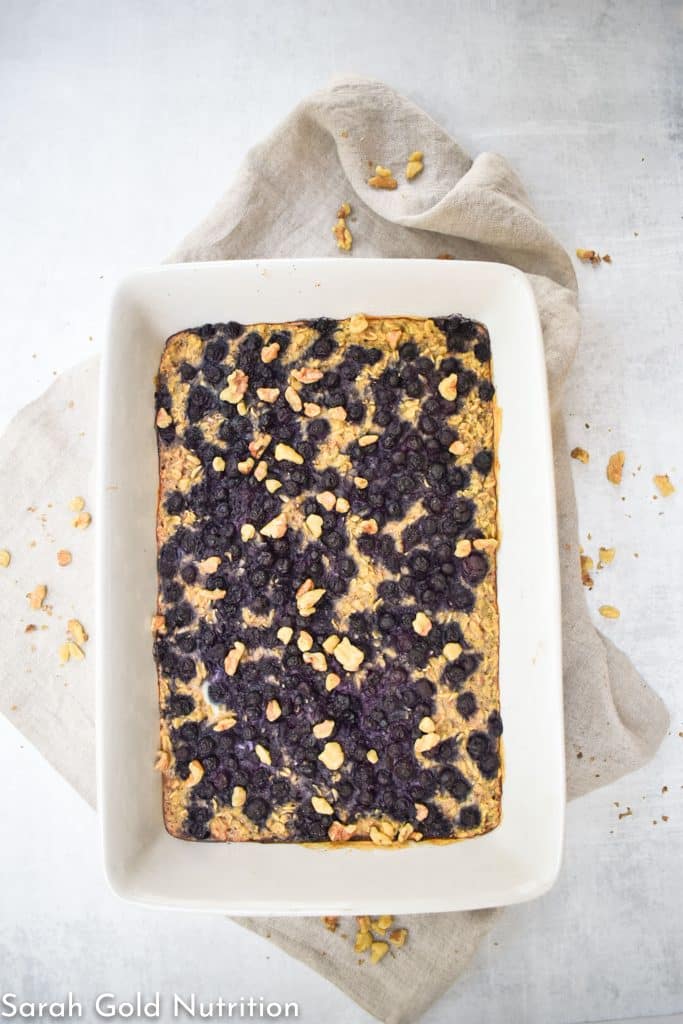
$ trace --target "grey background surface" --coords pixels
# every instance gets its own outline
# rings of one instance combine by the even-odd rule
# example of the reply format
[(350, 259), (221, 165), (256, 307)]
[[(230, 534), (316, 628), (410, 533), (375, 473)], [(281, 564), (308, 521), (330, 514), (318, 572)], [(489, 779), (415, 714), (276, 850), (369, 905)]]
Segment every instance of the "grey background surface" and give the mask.
[[(615, 563), (599, 574), (588, 603), (618, 605), (622, 618), (602, 624), (664, 696), (672, 713), (671, 733), (648, 768), (569, 807), (565, 864), (556, 889), (538, 902), (510, 910), (479, 952), (469, 973), (424, 1019), (430, 1024), (458, 1019), (473, 1024), (551, 1024), (667, 1015), (683, 1010), (683, 905), (680, 869), (683, 846), (683, 712), (680, 688), (683, 556), (680, 497), (653, 500), (652, 474), (667, 472), (683, 488), (680, 337), (682, 242), (681, 5), (672, 2), (519, 0), (508, 3), (358, 0), (249, 5), (235, 2), (1, 2), (0, 7), (0, 192), (2, 311), (0, 331), (0, 425), (50, 382), (55, 372), (98, 350), (111, 286), (129, 268), (159, 262), (226, 188), (242, 155), (302, 97), (339, 71), (380, 77), (423, 106), (472, 153), (500, 150), (519, 171), (540, 214), (570, 250), (582, 245), (612, 254), (612, 266), (579, 266), (585, 337), (567, 396), (570, 443), (590, 450), (591, 463), (575, 466), (583, 545), (594, 555), (599, 544), (618, 548)], [(8, 724), (0, 720), (3, 841), (0, 845), (0, 989), (35, 999), (55, 998), (71, 988), (86, 1005), (97, 992), (195, 992), (202, 997), (251, 995), (300, 1001), (303, 1020), (368, 1022), (370, 1018), (320, 978), (255, 937), (218, 918), (133, 909), (113, 899), (101, 878), (94, 816)], [(607, 455), (620, 447), (628, 454), (623, 488), (617, 493), (603, 478)], [(22, 513), (0, 503), (0, 532), (3, 518)]]

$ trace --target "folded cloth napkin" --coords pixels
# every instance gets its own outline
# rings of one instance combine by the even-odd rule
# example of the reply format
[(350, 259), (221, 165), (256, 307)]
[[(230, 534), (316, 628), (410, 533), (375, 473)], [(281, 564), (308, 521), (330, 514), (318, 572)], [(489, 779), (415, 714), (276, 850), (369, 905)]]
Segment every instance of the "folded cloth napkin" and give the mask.
[[(639, 767), (653, 755), (668, 726), (667, 710), (626, 659), (590, 622), (580, 585), (575, 502), (560, 408), (562, 384), (578, 345), (577, 285), (569, 257), (534, 213), (520, 181), (502, 157), (486, 152), (473, 160), (426, 114), (380, 82), (347, 77), (305, 100), (267, 140), (250, 152), (233, 186), (205, 221), (175, 250), (173, 261), (290, 256), (337, 256), (332, 227), (339, 204), (350, 202), (353, 247), (348, 256), (449, 257), (503, 261), (527, 272), (540, 308), (552, 405), (562, 581), (567, 785), (573, 798)], [(91, 496), (97, 404), (97, 363), (93, 360), (62, 375), (42, 397), (17, 414), (0, 443), (0, 472), (4, 493), (4, 523), (0, 544), (14, 554), (9, 569), (0, 569), (0, 616), (7, 625), (3, 653), (5, 669), (0, 708), (87, 800), (94, 804), (93, 640), (85, 644), (86, 658), (60, 667), (56, 652), (72, 616), (88, 625), (93, 602), (93, 530), (73, 529), (68, 504), (75, 495)], [(342, 922), (334, 934), (317, 919), (252, 919), (240, 921), (322, 973), (383, 1022), (413, 1021), (454, 982), (497, 914), (496, 910), (406, 918), (399, 923), (409, 928), (407, 944), (372, 968), (353, 952), (353, 922)], [(376, 191), (366, 183), (376, 163), (390, 167), (401, 184), (395, 191)], [(407, 157), (414, 149), (424, 152), (424, 171), (408, 184), (404, 174)], [(24, 595), (42, 582), (48, 587), (44, 610), (30, 610)], [(71, 565), (57, 566), (57, 548), (72, 551)]]

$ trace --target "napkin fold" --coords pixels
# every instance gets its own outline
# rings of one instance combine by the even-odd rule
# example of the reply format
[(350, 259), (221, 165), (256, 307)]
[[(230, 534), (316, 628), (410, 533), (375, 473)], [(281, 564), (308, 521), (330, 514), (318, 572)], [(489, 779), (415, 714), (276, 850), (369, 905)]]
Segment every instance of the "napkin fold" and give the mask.
[[(577, 287), (570, 257), (534, 212), (520, 180), (501, 156), (486, 152), (473, 159), (418, 107), (378, 81), (343, 77), (301, 103), (273, 134), (249, 153), (234, 183), (209, 215), (173, 252), (171, 261), (339, 255), (331, 232), (340, 203), (350, 202), (353, 248), (348, 257), (437, 257), (495, 260), (517, 266), (529, 275), (541, 315), (552, 409), (562, 584), (567, 787), (570, 798), (581, 795), (643, 765), (655, 752), (669, 724), (666, 708), (625, 657), (590, 621), (578, 572), (577, 516), (561, 408), (562, 385), (579, 343)], [(85, 645), (86, 660), (60, 666), (56, 652), (72, 616), (88, 626), (93, 604), (93, 531), (73, 528), (68, 503), (75, 495), (92, 496), (97, 410), (97, 359), (64, 373), (47, 392), (17, 415), (0, 441), (0, 472), (4, 493), (1, 545), (12, 552), (12, 564), (0, 572), (0, 615), (6, 626), (2, 648), (5, 669), (0, 709), (86, 799), (94, 805), (93, 639)], [(336, 932), (325, 929), (319, 919), (238, 919), (240, 923), (267, 937), (335, 983), (372, 1014), (389, 1024), (414, 1021), (462, 972), (499, 910), (408, 917), (398, 922), (409, 929), (407, 944), (376, 966), (360, 965), (353, 949), (354, 922), (342, 919)], [(366, 182), (377, 163), (391, 168), (400, 185), (395, 191), (372, 190)], [(424, 171), (409, 183), (404, 174), (408, 154), (418, 149), (424, 152)], [(30, 610), (24, 595), (41, 582), (48, 586), (44, 610)], [(55, 554), (61, 548), (72, 552), (71, 565), (59, 567)]]

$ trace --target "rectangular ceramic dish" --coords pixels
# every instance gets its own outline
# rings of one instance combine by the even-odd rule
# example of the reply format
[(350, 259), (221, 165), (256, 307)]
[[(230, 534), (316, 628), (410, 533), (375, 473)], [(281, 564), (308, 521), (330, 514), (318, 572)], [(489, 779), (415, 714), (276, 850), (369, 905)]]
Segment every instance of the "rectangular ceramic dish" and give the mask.
[[(538, 896), (551, 886), (559, 870), (564, 819), (564, 777), (559, 580), (550, 425), (540, 322), (531, 288), (521, 271), (499, 264), (429, 260), (284, 260), (172, 265), (134, 273), (121, 284), (114, 298), (109, 335), (102, 369), (98, 512), (98, 771), (105, 872), (117, 894), (134, 902), (238, 914), (413, 913), (471, 909), (522, 901)], [(162, 819), (160, 778), (152, 769), (158, 742), (158, 702), (150, 623), (156, 596), (155, 512), (158, 481), (154, 424), (153, 383), (166, 337), (194, 324), (232, 319), (247, 323), (327, 316), (339, 318), (359, 312), (377, 315), (444, 315), (455, 312), (484, 322), (490, 331), (495, 381), (503, 424), (500, 442), (499, 508), (502, 543), (499, 554), (500, 678), (505, 768), (501, 825), (488, 834), (445, 845), (424, 843), (397, 850), (246, 844), (197, 844), (180, 842), (167, 835)]]

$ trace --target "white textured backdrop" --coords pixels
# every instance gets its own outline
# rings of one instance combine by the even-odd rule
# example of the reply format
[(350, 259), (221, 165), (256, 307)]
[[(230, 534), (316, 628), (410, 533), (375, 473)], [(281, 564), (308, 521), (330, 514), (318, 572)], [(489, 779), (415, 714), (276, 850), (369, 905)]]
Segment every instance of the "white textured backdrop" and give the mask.
[[(313, 0), (273, 3), (51, 0), (1, 0), (0, 5), (0, 193), (2, 312), (0, 319), (0, 424), (51, 381), (53, 373), (95, 351), (100, 342), (110, 290), (118, 274), (164, 257), (223, 191), (245, 150), (333, 72), (349, 71), (381, 77), (419, 103), (472, 151), (498, 149), (516, 166), (542, 217), (568, 248), (595, 247), (613, 256), (612, 266), (580, 267), (585, 339), (568, 398), (570, 442), (589, 449), (592, 463), (575, 466), (583, 537), (590, 554), (600, 544), (617, 547), (616, 561), (599, 576), (588, 601), (620, 606), (621, 620), (603, 624), (663, 695), (672, 711), (671, 735), (650, 767), (570, 807), (565, 865), (558, 886), (539, 902), (512, 910), (481, 950), (469, 975), (427, 1014), (426, 1024), (552, 1024), (670, 1014), (683, 1009), (683, 905), (680, 867), (683, 850), (683, 703), (680, 692), (683, 555), (680, 496), (654, 502), (651, 475), (668, 471), (683, 492), (680, 327), (683, 311), (681, 50), (683, 19), (680, 3), (627, 0), (479, 2), (472, 0)], [(131, 909), (108, 895), (101, 877), (93, 815), (4, 721), (0, 720), (0, 778), (4, 779), (0, 855), (0, 987), (38, 1000), (72, 989), (86, 1002), (98, 991), (195, 991), (205, 997), (251, 995), (300, 1000), (303, 1020), (364, 1024), (369, 1017), (305, 968), (234, 926), (208, 918)], [(619, 447), (628, 455), (620, 494), (603, 479), (606, 457)], [(0, 547), (3, 520), (26, 512), (1, 506)]]

